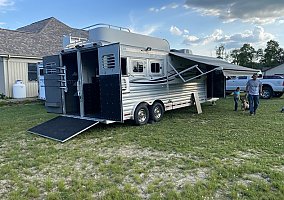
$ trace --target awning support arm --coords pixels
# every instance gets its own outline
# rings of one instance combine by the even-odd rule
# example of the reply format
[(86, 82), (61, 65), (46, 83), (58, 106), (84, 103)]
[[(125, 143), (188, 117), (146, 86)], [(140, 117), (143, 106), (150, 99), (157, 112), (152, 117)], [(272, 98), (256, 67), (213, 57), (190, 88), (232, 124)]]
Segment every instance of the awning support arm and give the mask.
[(195, 79), (206, 74), (207, 74), (216, 70), (218, 70), (218, 68), (214, 68), (214, 69), (208, 71), (196, 76), (186, 80), (185, 82), (187, 82), (191, 80)]
[(171, 65), (172, 64), (168, 62), (168, 63), (171, 67), (176, 73), (174, 76), (178, 76), (177, 75), (183, 80), (184, 83), (186, 81), (184, 79), (179, 72)]
[[(174, 68), (170, 62), (168, 62), (168, 63), (175, 72), (176, 74), (173, 76), (178, 76), (184, 81), (182, 82), (187, 82), (197, 78), (204, 75), (216, 70), (220, 70), (220, 68), (218, 67), (213, 69), (206, 72), (204, 72), (197, 66), (199, 65), (195, 65), (188, 68), (179, 72)], [(190, 70), (194, 69), (195, 67), (201, 74), (198, 75), (186, 80), (182, 77), (182, 74)]]

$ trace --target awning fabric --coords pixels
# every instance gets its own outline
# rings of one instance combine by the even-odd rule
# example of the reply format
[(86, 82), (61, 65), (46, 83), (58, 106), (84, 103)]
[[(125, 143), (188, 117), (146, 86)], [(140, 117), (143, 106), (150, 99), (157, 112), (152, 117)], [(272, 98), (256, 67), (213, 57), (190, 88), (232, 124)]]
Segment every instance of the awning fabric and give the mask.
[(218, 67), (219, 68), (215, 70), (222, 70), (224, 76), (250, 76), (254, 74), (254, 73), (258, 73), (261, 71), (259, 70), (258, 70), (241, 66), (232, 64), (220, 59), (216, 58), (203, 56), (188, 54), (181, 53), (175, 52), (170, 52), (170, 55), (178, 56), (179, 57), (193, 61), (198, 62), (196, 63), (201, 63), (212, 66)]

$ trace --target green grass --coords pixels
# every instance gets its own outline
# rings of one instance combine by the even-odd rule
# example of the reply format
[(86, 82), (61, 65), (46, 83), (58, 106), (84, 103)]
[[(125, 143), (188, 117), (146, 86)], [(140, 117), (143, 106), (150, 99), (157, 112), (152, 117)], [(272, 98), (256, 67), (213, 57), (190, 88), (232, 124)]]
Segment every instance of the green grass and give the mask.
[(231, 97), (218, 101), (216, 106), (202, 104), (203, 113), (199, 115), (195, 114), (193, 107), (166, 112), (163, 120), (158, 123), (135, 127), (129, 123), (105, 125), (101, 124), (63, 144), (27, 133), (26, 130), (40, 123), (52, 118), (57, 115), (46, 113), (43, 104), (39, 103), (1, 105), (0, 113), (0, 199), (169, 199), (284, 199), (284, 114), (279, 111), (284, 105), (284, 99), (261, 100), (261, 104), (256, 116), (249, 116), (247, 112), (233, 112), (233, 101)]

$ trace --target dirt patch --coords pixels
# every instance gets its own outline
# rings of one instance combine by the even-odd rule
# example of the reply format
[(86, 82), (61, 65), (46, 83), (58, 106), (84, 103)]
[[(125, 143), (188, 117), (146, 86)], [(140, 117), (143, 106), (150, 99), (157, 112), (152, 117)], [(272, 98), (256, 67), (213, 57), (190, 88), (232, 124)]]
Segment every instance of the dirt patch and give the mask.
[(240, 151), (236, 152), (236, 156), (243, 159), (252, 159), (259, 158), (260, 156), (260, 152), (258, 152), (253, 150), (249, 150), (246, 152)]
[(261, 173), (258, 173), (254, 174), (245, 174), (242, 179), (237, 182), (239, 184), (241, 184), (247, 187), (255, 181), (261, 181), (267, 184), (268, 184), (272, 181), (271, 180), (267, 175), (259, 174)]
[(10, 181), (8, 180), (7, 180), (3, 179), (5, 180), (0, 180), (0, 199), (3, 199), (8, 192), (12, 189), (12, 185)]

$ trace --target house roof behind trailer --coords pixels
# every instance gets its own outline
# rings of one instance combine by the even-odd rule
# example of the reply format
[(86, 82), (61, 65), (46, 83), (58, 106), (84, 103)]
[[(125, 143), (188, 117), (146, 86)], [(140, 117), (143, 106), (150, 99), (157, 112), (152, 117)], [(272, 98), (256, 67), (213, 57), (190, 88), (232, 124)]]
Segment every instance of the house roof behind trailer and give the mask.
[(170, 51), (170, 47), (168, 41), (164, 39), (148, 36), (130, 32), (131, 31), (123, 29), (118, 29), (107, 27), (96, 27), (98, 28), (90, 29), (89, 32), (89, 42), (102, 42), (103, 44), (116, 43), (120, 43), (120, 44), (134, 47), (138, 47), (147, 50), (157, 50), (169, 52)]
[(212, 66), (219, 67), (223, 72), (224, 76), (235, 76), (250, 75), (260, 72), (259, 70), (254, 69), (241, 66), (232, 64), (220, 59), (216, 58), (203, 56), (188, 54), (181, 53), (175, 52), (171, 52), (170, 55), (178, 56), (179, 57), (189, 60), (199, 63), (201, 63)]
[(87, 37), (88, 33), (87, 31), (72, 28), (61, 22), (55, 18), (51, 17), (31, 24), (14, 30), (0, 29), (0, 54), (5, 55), (19, 56), (36, 57), (41, 57), (45, 56), (59, 53), (62, 49), (62, 39), (63, 35), (75, 34), (81, 37)]

